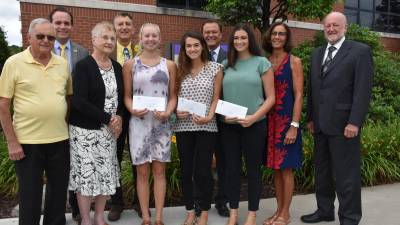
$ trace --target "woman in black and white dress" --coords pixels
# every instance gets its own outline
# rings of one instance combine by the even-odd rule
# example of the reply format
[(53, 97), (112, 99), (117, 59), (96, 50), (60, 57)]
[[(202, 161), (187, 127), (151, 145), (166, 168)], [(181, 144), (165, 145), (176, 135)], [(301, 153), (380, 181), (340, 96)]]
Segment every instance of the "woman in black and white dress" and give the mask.
[(110, 22), (101, 22), (93, 28), (92, 33), (93, 53), (77, 63), (74, 71), (73, 90), (73, 95), (71, 103), (70, 127), (71, 165), (69, 189), (76, 192), (82, 220), (81, 225), (90, 225), (90, 206), (93, 197), (95, 201), (94, 225), (104, 225), (104, 209), (106, 201), (110, 195), (114, 194), (119, 185), (119, 168), (116, 153), (116, 140), (121, 131), (122, 123), (121, 115), (124, 105), (122, 101), (123, 90), (122, 69), (118, 63), (108, 58), (115, 47), (116, 39), (115, 29)]

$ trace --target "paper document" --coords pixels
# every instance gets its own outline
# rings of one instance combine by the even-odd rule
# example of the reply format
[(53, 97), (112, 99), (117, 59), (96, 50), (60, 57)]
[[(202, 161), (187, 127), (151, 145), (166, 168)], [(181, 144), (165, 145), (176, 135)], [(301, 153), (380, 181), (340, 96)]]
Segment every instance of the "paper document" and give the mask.
[(194, 100), (191, 100), (183, 98), (179, 97), (181, 98), (178, 98), (178, 103), (177, 110), (181, 111), (185, 111), (191, 113), (189, 114), (194, 114), (199, 116), (204, 117), (206, 116), (206, 112), (207, 108), (205, 104), (193, 101)]
[(133, 96), (132, 104), (132, 108), (138, 110), (140, 110), (147, 109), (151, 111), (157, 110), (158, 111), (165, 111), (166, 109), (166, 98), (164, 97), (158, 97), (140, 96)]
[(246, 116), (248, 108), (235, 104), (221, 100), (218, 100), (217, 106), (216, 109), (216, 113), (226, 116), (231, 117), (236, 117), (240, 119), (244, 119)]

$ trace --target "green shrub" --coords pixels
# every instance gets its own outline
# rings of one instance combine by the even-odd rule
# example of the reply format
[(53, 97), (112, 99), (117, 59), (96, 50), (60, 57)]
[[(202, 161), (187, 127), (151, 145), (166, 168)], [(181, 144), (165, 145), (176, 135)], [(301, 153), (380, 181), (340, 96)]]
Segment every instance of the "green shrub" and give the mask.
[(3, 134), (4, 133), (0, 133), (0, 193), (9, 197), (16, 197), (18, 190), (17, 179), (14, 164), (9, 158), (8, 154), (7, 145), (5, 138)]

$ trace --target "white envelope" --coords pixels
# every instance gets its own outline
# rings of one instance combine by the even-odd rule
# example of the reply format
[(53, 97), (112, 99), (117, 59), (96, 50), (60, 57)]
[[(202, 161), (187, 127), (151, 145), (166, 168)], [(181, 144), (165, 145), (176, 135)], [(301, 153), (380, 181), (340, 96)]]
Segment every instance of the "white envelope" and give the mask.
[(240, 119), (244, 119), (246, 116), (248, 108), (235, 104), (221, 100), (218, 100), (217, 106), (216, 109), (216, 113), (226, 116), (231, 117), (236, 117)]
[(206, 112), (207, 108), (205, 104), (196, 102), (195, 101), (179, 97), (178, 99), (178, 103), (177, 110), (181, 111), (185, 111), (191, 113), (189, 114), (194, 114), (199, 116), (204, 117), (206, 116)]
[(165, 111), (166, 109), (166, 98), (164, 97), (159, 97), (139, 96), (133, 96), (132, 104), (132, 108), (138, 110), (147, 109), (151, 111), (157, 110), (158, 111)]

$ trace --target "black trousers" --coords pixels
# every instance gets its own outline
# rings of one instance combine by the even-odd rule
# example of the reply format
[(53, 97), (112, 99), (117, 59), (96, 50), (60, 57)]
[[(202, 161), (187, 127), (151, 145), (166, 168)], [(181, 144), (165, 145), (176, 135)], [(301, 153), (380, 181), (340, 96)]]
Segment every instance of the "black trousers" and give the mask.
[[(217, 183), (217, 192), (214, 199), (216, 204), (221, 204), (225, 205), (228, 201), (227, 191), (226, 176), (226, 171), (225, 173), (226, 165), (226, 155), (224, 151), (222, 149), (220, 131), (217, 135), (217, 145), (215, 150), (216, 166), (217, 178), (218, 176)], [(222, 129), (220, 127), (222, 122), (218, 121), (217, 122), (218, 126), (218, 130)]]
[(248, 181), (248, 199), (249, 203), (248, 208), (249, 211), (257, 211), (259, 208), (259, 202), (262, 188), (261, 169), (263, 152), (266, 151), (265, 145), (266, 141), (266, 132), (267, 128), (266, 123), (266, 118), (253, 124), (252, 126), (245, 128), (238, 124), (221, 124), (221, 132), (222, 150), (224, 151), (226, 158), (226, 175), (229, 201), (231, 209), (237, 209), (239, 205), (241, 183), (240, 183), (242, 171), (242, 153), (244, 156)]
[(177, 132), (176, 135), (180, 162), (181, 174), (182, 177), (181, 182), (185, 206), (188, 211), (194, 209), (194, 201), (193, 190), (196, 186), (196, 193), (199, 197), (199, 204), (202, 211), (206, 211), (210, 209), (211, 201), (212, 197), (213, 181), (211, 169), (212, 158), (216, 143), (217, 132), (196, 131), (191, 132)]
[(46, 144), (23, 144), (22, 146), (25, 156), (22, 160), (15, 161), (15, 165), (19, 186), (19, 225), (39, 225), (40, 221), (42, 197), (43, 179), (44, 171), (47, 178), (47, 182), (45, 196), (44, 212), (43, 225), (65, 225), (66, 221), (65, 216), (65, 210), (70, 166), (69, 139), (63, 141)]
[[(126, 111), (123, 118), (123, 128), (121, 133), (118, 139), (117, 140), (117, 157), (120, 168), (121, 168), (121, 164), (123, 157), (123, 152), (125, 148), (125, 145), (127, 142), (129, 147), (129, 139), (128, 135), (129, 125), (130, 114)], [(122, 183), (120, 178), (120, 187), (116, 187), (116, 192), (115, 194), (111, 196), (111, 205), (115, 205), (124, 206), (123, 197)], [(134, 181), (136, 181), (136, 167), (131, 164), (132, 166), (132, 173)], [(133, 205), (138, 203), (138, 199), (136, 190), (135, 188), (133, 203)]]
[(360, 139), (360, 135), (350, 139), (343, 136), (332, 136), (321, 133), (314, 134), (314, 158), (316, 178), (315, 182), (316, 188), (316, 194), (318, 209), (317, 213), (323, 216), (334, 216), (334, 211), (335, 189), (337, 194), (339, 202), (339, 219), (341, 225), (358, 225), (362, 215), (361, 202), (361, 176)]

